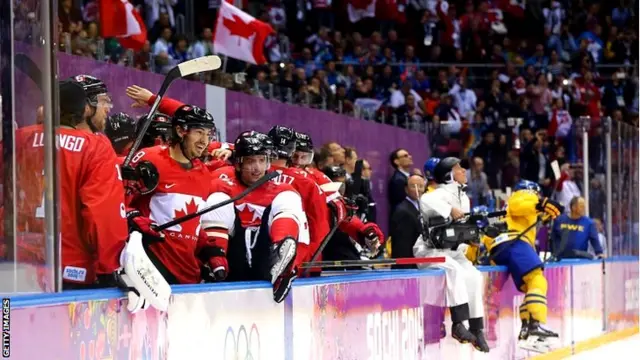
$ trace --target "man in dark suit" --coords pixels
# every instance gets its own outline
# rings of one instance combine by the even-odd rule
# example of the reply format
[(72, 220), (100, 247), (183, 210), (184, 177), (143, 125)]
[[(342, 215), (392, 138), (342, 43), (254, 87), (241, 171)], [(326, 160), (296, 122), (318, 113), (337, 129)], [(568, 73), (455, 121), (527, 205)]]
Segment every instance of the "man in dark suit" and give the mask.
[(394, 151), (390, 154), (390, 164), (395, 170), (390, 179), (388, 185), (389, 215), (393, 214), (394, 208), (406, 198), (405, 187), (413, 164), (412, 157), (407, 150), (401, 148)]
[[(419, 212), (418, 204), (419, 198), (425, 191), (426, 183), (425, 179), (418, 175), (411, 175), (408, 179), (405, 189), (407, 195), (403, 201), (398, 205), (392, 215), (390, 223), (391, 251), (392, 258), (408, 258), (413, 257), (412, 247), (421, 233), (421, 225), (418, 218)], [(416, 265), (398, 265), (393, 268), (416, 268)]]

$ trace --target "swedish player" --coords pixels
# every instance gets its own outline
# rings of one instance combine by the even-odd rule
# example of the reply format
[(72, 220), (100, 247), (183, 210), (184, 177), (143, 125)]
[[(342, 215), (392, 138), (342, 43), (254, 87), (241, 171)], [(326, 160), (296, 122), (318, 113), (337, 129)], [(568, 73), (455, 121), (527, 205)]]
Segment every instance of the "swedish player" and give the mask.
[(541, 197), (542, 192), (540, 187), (537, 183), (522, 179), (514, 188), (514, 192), (507, 202), (506, 214), (504, 219), (508, 231), (495, 236), (491, 232), (483, 237), (482, 241), (490, 255), (491, 262), (497, 265), (506, 266), (509, 273), (513, 279), (517, 289), (525, 294), (524, 300), (519, 309), (522, 326), (518, 339), (523, 342), (522, 347), (537, 351), (545, 351), (549, 349), (549, 338), (557, 338), (558, 334), (542, 327), (547, 322), (547, 281), (543, 273), (543, 264), (538, 255), (535, 248), (536, 226), (540, 214), (545, 220), (554, 219), (564, 212), (564, 208), (560, 204), (546, 197)]

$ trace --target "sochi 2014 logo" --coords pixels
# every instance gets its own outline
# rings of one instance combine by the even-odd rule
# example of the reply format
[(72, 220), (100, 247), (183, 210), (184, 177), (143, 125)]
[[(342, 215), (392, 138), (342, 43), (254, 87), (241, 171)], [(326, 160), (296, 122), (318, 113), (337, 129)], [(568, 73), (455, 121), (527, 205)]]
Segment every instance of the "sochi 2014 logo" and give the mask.
[(236, 329), (231, 326), (229, 326), (226, 332), (224, 346), (224, 360), (260, 360), (260, 354), (261, 348), (259, 331), (256, 325), (252, 324), (250, 328), (248, 329), (243, 325)]

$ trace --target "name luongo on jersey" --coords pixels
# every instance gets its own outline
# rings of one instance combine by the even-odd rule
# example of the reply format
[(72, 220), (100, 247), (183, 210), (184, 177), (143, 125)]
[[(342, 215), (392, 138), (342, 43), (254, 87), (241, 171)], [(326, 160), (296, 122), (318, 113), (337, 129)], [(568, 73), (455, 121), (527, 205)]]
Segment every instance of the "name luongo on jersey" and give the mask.
[[(85, 142), (85, 140), (83, 137), (79, 137), (71, 135), (63, 134), (56, 134), (56, 143), (59, 149), (63, 149), (74, 152), (81, 152)], [(35, 147), (44, 147), (44, 133), (35, 133), (32, 146)]]

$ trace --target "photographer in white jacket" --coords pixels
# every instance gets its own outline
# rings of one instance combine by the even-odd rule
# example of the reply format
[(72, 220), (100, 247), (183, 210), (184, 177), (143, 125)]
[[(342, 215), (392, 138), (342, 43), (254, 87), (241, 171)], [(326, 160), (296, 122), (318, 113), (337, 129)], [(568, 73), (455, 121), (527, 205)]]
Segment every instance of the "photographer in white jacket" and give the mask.
[[(451, 313), (452, 325), (452, 337), (462, 343), (471, 342), (478, 351), (489, 352), (489, 348), (483, 333), (484, 323), (483, 290), (483, 276), (466, 257), (461, 246), (455, 249), (437, 249), (427, 238), (426, 242), (420, 235), (413, 248), (414, 257), (445, 257), (445, 262), (426, 266), (431, 266), (445, 270), (446, 280), (446, 301)], [(419, 203), (422, 216), (427, 224), (431, 218), (438, 217), (460, 220), (470, 211), (470, 200), (465, 192), (465, 185), (467, 181), (466, 171), (460, 164), (460, 159), (449, 157), (440, 161), (436, 166), (433, 174), (438, 187), (434, 190), (421, 196)], [(468, 320), (469, 324), (468, 330), (462, 322)]]

